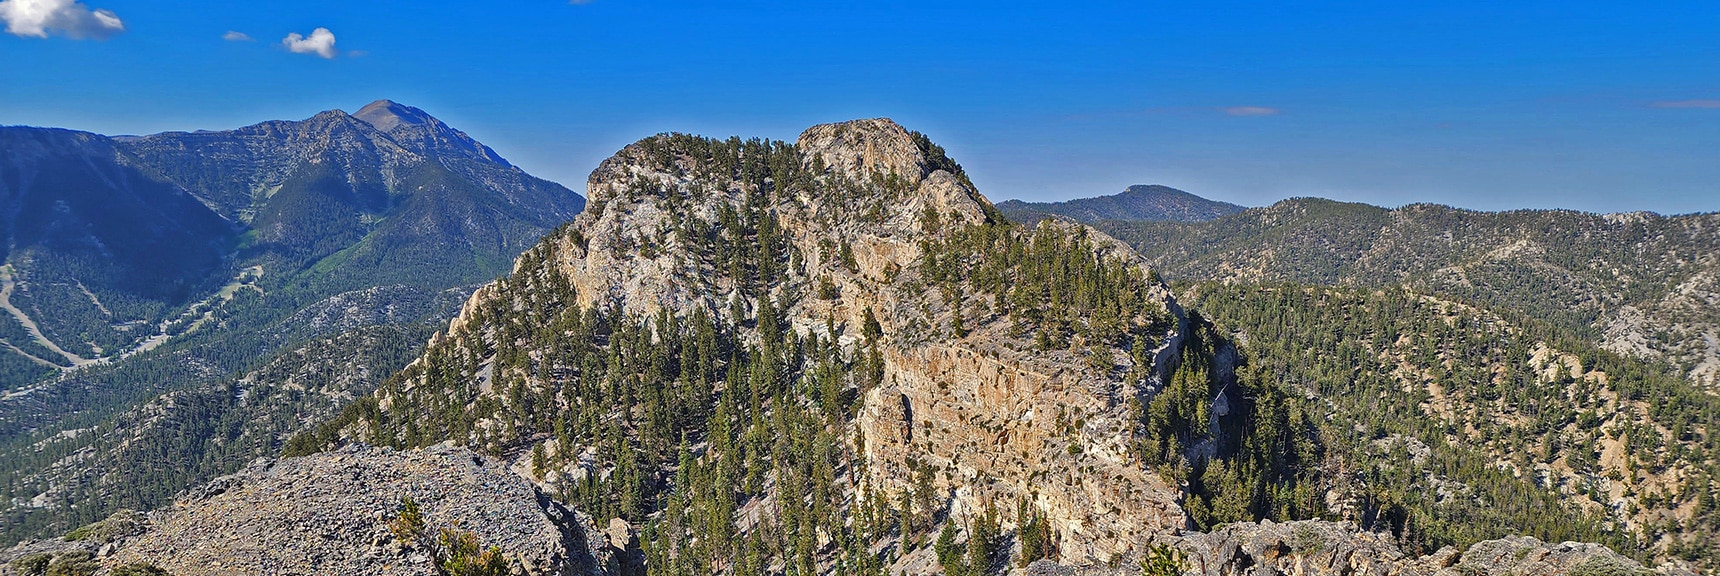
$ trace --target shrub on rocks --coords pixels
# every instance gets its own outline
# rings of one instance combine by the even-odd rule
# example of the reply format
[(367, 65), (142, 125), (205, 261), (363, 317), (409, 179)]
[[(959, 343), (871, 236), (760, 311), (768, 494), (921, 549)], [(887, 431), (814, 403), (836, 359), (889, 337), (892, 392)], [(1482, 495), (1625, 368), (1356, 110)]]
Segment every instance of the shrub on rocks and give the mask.
[(470, 532), (458, 531), (444, 528), (441, 533), (440, 542), (440, 553), (436, 555), (438, 564), (444, 573), (450, 576), (503, 576), (510, 573), (508, 562), (498, 547), (494, 546), (484, 549), (474, 534)]
[(400, 540), (407, 543), (415, 542), (424, 532), (424, 522), (422, 514), (416, 501), (409, 496), (402, 498), (401, 509), (399, 515), (388, 523), (388, 528), (393, 535)]
[(100, 568), (100, 564), (90, 552), (80, 550), (59, 555), (55, 557), (46, 569), (45, 576), (93, 576)]
[(21, 574), (28, 576), (39, 576), (45, 572), (52, 558), (51, 554), (41, 553), (37, 553), (24, 556), (17, 559), (12, 562), (12, 567)]
[(151, 564), (141, 563), (134, 563), (124, 565), (114, 569), (110, 574), (113, 576), (172, 576), (169, 572)]

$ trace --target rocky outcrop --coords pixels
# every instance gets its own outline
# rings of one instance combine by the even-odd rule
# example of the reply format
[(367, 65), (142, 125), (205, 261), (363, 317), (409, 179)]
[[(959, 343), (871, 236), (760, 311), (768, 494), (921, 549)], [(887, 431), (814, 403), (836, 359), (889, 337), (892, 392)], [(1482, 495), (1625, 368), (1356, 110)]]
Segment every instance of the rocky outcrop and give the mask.
[[(749, 181), (712, 168), (693, 137), (661, 135), (628, 146), (596, 168), (587, 187), (592, 207), (550, 241), (549, 256), (572, 287), (578, 307), (621, 307), (639, 314), (689, 314), (699, 308), (719, 317), (757, 305), (755, 294), (674, 231), (720, 221), (728, 211), (765, 198), (793, 258), (767, 289), (772, 298), (791, 302), (786, 318), (797, 331), (833, 337), (851, 347), (859, 346), (864, 319), (871, 313), (882, 329), (883, 384), (867, 393), (852, 432), (867, 455), (866, 482), (889, 497), (913, 483), (916, 467), (935, 468), (933, 484), (947, 495), (948, 513), (959, 520), (993, 505), (1007, 510), (1026, 500), (1053, 524), (1065, 560), (1101, 563), (1133, 549), (1127, 535), (1185, 526), (1177, 488), (1133, 462), (1127, 447), (1134, 430), (1126, 407), (1155, 384), (1087, 369), (1087, 360), (1067, 351), (1039, 352), (997, 312), (966, 312), (969, 333), (957, 336), (937, 327), (948, 326), (955, 307), (919, 277), (924, 244), (966, 226), (1001, 218), (940, 148), (886, 118), (809, 127), (788, 150), (811, 185)], [(1088, 234), (1093, 251), (1102, 257), (1140, 266), (1140, 259), (1122, 243), (1074, 225), (1060, 232)], [(1167, 289), (1154, 286), (1154, 317), (1179, 311)], [(482, 288), (449, 330), (454, 333), (493, 292)], [(1175, 328), (1157, 338), (1168, 357), (1182, 341)], [(823, 282), (833, 288), (834, 298), (805, 298)], [(774, 194), (760, 194), (763, 185), (774, 186)]]
[[(610, 547), (615, 538), (599, 530), (590, 518), (553, 502), (496, 461), (461, 448), (443, 446), (407, 452), (359, 444), (330, 453), (276, 461), (260, 460), (240, 473), (218, 479), (186, 494), (172, 507), (136, 517), (105, 521), (80, 532), (103, 535), (71, 541), (24, 543), (0, 555), (0, 563), (40, 552), (61, 555), (85, 551), (94, 554), (105, 567), (150, 563), (178, 576), (228, 574), (330, 574), (439, 575), (429, 546), (441, 528), (472, 533), (482, 547), (495, 546), (520, 573), (539, 575), (588, 575), (616, 573), (631, 553)], [(389, 527), (407, 497), (420, 504), (427, 536), (403, 541)]]
[(1415, 560), (1398, 549), (1390, 536), (1361, 531), (1353, 524), (1309, 521), (1283, 524), (1270, 522), (1234, 524), (1210, 533), (1193, 533), (1165, 539), (1184, 553), (1186, 571), (1209, 576), (1271, 574), (1401, 574)]
[(895, 350), (886, 355), (886, 384), (867, 394), (857, 425), (875, 481), (881, 486), (907, 486), (913, 481), (911, 462), (944, 470), (939, 482), (954, 491), (953, 516), (964, 519), (990, 504), (1006, 509), (1021, 499), (1029, 500), (1050, 522), (1061, 539), (1062, 558), (1074, 563), (1107, 562), (1133, 549), (1132, 535), (1182, 528), (1186, 523), (1177, 488), (1134, 462), (1126, 450), (1131, 427), (1122, 408), (1127, 392), (1115, 382), (1063, 366), (982, 352), (968, 344)]
[[(798, 252), (807, 257), (805, 269), (791, 270), (779, 283), (785, 288), (803, 287), (810, 277), (823, 272), (875, 296), (887, 272), (910, 266), (920, 254), (917, 243), (925, 232), (918, 220), (924, 210), (937, 210), (946, 226), (985, 221), (990, 206), (972, 187), (947, 171), (935, 169), (907, 130), (886, 118), (816, 126), (805, 131), (795, 148), (800, 161), (821, 180), (829, 194), (803, 194), (772, 207)], [(580, 306), (620, 304), (647, 314), (665, 308), (684, 315), (696, 306), (721, 314), (739, 287), (687, 256), (688, 247), (678, 238), (662, 233), (683, 219), (717, 222), (721, 208), (738, 206), (759, 189), (757, 183), (708, 177), (698, 158), (676, 156), (668, 166), (658, 161), (656, 150), (674, 145), (661, 136), (628, 146), (594, 170), (587, 186), (593, 207), (576, 218), (572, 227), (579, 236), (557, 240), (556, 257), (575, 288)], [(820, 242), (851, 242), (858, 271), (841, 272)], [(875, 195), (876, 182), (892, 176), (893, 194)], [(860, 321), (860, 309), (850, 305), (839, 320)], [(852, 196), (827, 189), (842, 186), (867, 189)], [(876, 207), (876, 215), (862, 219), (859, 215), (887, 196), (890, 201)], [(675, 196), (697, 197), (697, 202), (676, 202)]]
[[(1519, 536), (1479, 542), (1462, 551), (1450, 546), (1420, 558), (1401, 551), (1390, 535), (1361, 531), (1355, 524), (1317, 521), (1277, 523), (1269, 522), (1232, 524), (1214, 532), (1155, 537), (1156, 543), (1180, 551), (1184, 575), (1217, 576), (1343, 575), (1412, 576), (1601, 576), (1695, 575), (1691, 570), (1671, 565), (1652, 570), (1601, 545), (1570, 542), (1550, 543)], [(1012, 572), (1016, 576), (1133, 576), (1141, 572), (1131, 561), (1105, 566), (1068, 566), (1042, 560)]]

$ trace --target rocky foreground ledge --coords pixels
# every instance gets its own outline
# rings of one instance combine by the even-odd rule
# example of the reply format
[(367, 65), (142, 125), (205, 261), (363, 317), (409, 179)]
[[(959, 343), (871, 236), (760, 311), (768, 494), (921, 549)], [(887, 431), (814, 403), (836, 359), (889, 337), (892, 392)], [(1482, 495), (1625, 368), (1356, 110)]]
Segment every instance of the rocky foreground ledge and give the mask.
[[(391, 526), (400, 517), (403, 498), (418, 503), (427, 533), (447, 529), (471, 534), (482, 547), (495, 547), (518, 575), (611, 575), (644, 573), (635, 538), (623, 524), (601, 531), (588, 516), (562, 507), (495, 460), (449, 445), (406, 451), (352, 444), (335, 452), (282, 460), (260, 460), (243, 470), (185, 494), (173, 507), (146, 514), (123, 512), (72, 533), (68, 539), (25, 542), (0, 553), (0, 576), (49, 573), (90, 574), (160, 574), (132, 570), (147, 565), (174, 575), (309, 575), (314, 574), (435, 575), (440, 573), (431, 546), (401, 538)], [(1276, 523), (1236, 523), (1213, 532), (1155, 536), (1156, 543), (1182, 551), (1184, 574), (1204, 576), (1350, 575), (1369, 576), (1687, 576), (1695, 573), (1670, 566), (1652, 570), (1596, 544), (1548, 543), (1520, 536), (1481, 542), (1461, 552), (1450, 547), (1423, 557), (1407, 556), (1386, 536), (1365, 532), (1349, 523), (1311, 521)], [(1014, 576), (1136, 576), (1142, 571), (1134, 562), (1122, 561), (1113, 566), (1070, 567), (1043, 560), (1011, 571)], [(49, 564), (76, 566), (75, 571), (51, 572)]]
[[(0, 576), (52, 573), (81, 574), (160, 574), (127, 570), (148, 565), (178, 576), (355, 574), (395, 576), (440, 574), (431, 538), (402, 538), (394, 525), (406, 498), (419, 504), (425, 534), (469, 533), (482, 548), (495, 547), (518, 575), (600, 575), (643, 574), (635, 536), (622, 523), (601, 531), (589, 517), (554, 502), (500, 462), (451, 445), (404, 451), (358, 444), (324, 454), (281, 460), (259, 460), (240, 472), (186, 493), (173, 507), (146, 514), (123, 512), (72, 533), (67, 539), (25, 542), (0, 553)], [(1461, 551), (1450, 547), (1423, 557), (1407, 556), (1386, 536), (1366, 532), (1347, 522), (1236, 523), (1213, 532), (1154, 536), (1156, 543), (1182, 551), (1184, 574), (1204, 576), (1348, 575), (1363, 576), (1684, 576), (1695, 573), (1671, 566), (1652, 570), (1596, 544), (1548, 543), (1520, 536), (1481, 542)], [(1105, 566), (1070, 567), (1042, 561), (1012, 571), (1015, 576), (1135, 576), (1142, 571), (1132, 560)], [(55, 573), (50, 566), (61, 565), (72, 569)]]
[[(1693, 576), (1697, 573), (1668, 565), (1652, 570), (1601, 545), (1575, 542), (1547, 543), (1530, 537), (1516, 536), (1476, 543), (1465, 550), (1447, 547), (1421, 558), (1403, 553), (1387, 535), (1366, 532), (1347, 522), (1304, 521), (1281, 523), (1236, 523), (1210, 533), (1194, 533), (1158, 538), (1159, 543), (1181, 551), (1185, 576), (1302, 576), (1306, 575), (1387, 576)], [(1137, 576), (1142, 568), (1129, 562), (1112, 567), (1070, 567), (1043, 560), (1012, 572), (1013, 576)]]
[[(395, 575), (438, 575), (433, 546), (442, 529), (471, 534), (481, 548), (495, 547), (517, 572), (551, 575), (596, 575), (628, 573), (639, 564), (633, 536), (624, 527), (604, 533), (586, 515), (571, 511), (538, 492), (533, 485), (508, 471), (502, 463), (461, 448), (441, 446), (407, 452), (355, 444), (334, 452), (299, 458), (258, 461), (238, 473), (218, 479), (183, 496), (173, 507), (146, 514), (122, 513), (73, 533), (67, 540), (28, 541), (0, 553), (0, 575), (26, 574), (32, 556), (36, 562), (79, 562), (104, 574), (121, 567), (154, 566), (176, 576), (258, 574), (281, 575), (340, 574)], [(408, 497), (421, 509), (425, 538), (403, 538), (389, 528)]]

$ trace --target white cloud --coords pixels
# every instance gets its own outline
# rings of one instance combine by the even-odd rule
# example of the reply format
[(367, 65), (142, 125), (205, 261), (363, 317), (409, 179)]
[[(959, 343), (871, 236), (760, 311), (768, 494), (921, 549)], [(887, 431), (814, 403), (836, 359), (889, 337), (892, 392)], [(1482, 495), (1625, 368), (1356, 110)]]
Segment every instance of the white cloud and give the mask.
[(326, 59), (333, 59), (338, 53), (334, 47), (336, 40), (335, 36), (326, 28), (317, 28), (307, 37), (295, 32), (283, 39), (282, 43), (291, 53), (314, 54)]
[(250, 42), (255, 40), (247, 34), (237, 31), (227, 31), (222, 37), (225, 41), (242, 42)]
[(55, 34), (77, 39), (104, 39), (125, 31), (125, 25), (115, 13), (104, 9), (92, 9), (75, 0), (2, 0), (0, 4), (0, 19), (6, 23), (6, 32), (17, 36), (45, 38)]
[(1695, 100), (1667, 101), (1656, 102), (1651, 105), (1656, 108), (1689, 109), (1720, 109), (1720, 99), (1699, 99)]
[(1280, 114), (1281, 110), (1276, 108), (1256, 106), (1238, 106), (1225, 108), (1223, 111), (1230, 116), (1270, 116)]

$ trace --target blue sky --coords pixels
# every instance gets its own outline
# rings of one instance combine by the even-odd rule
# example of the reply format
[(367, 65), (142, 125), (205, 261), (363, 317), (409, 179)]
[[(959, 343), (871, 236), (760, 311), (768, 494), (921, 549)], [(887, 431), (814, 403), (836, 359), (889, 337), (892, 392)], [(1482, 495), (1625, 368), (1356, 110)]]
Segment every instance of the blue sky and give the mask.
[[(268, 119), (301, 119), (329, 107), (352, 111), (374, 99), (389, 98), (420, 107), (475, 136), (526, 169), (579, 190), (595, 164), (626, 143), (661, 130), (792, 139), (808, 124), (887, 115), (945, 145), (990, 198), (1047, 200), (1115, 193), (1131, 183), (1161, 183), (1217, 199), (1258, 206), (1291, 196), (1320, 196), (1392, 206), (1427, 201), (1481, 209), (1545, 207), (1674, 213), (1720, 210), (1720, 2), (1538, 2), (1322, 2), (664, 2), (639, 0), (440, 2), (3, 0), (0, 10), (12, 33), (0, 33), (0, 124), (59, 126), (111, 134), (236, 127)], [(43, 5), (71, 15), (54, 21), (18, 16)], [(292, 32), (301, 35), (298, 52), (282, 43)]]

